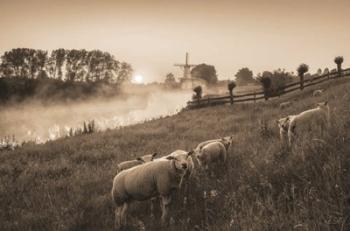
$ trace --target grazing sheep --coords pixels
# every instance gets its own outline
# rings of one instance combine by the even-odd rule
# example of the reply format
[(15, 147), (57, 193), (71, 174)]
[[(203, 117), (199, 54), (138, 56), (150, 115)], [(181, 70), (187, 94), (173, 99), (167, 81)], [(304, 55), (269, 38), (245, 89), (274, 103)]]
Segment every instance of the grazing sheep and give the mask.
[(227, 149), (230, 144), (225, 144), (228, 145), (227, 148), (222, 142), (216, 141), (217, 142), (213, 142), (209, 143), (202, 147), (200, 151), (196, 156), (199, 161), (199, 164), (205, 168), (206, 169), (208, 169), (210, 164), (217, 163), (220, 161), (225, 162), (227, 157)]
[(317, 107), (313, 109), (308, 110), (301, 113), (292, 117), (289, 124), (288, 133), (289, 145), (291, 145), (296, 136), (300, 135), (304, 132), (308, 132), (310, 131), (314, 132), (319, 128), (321, 129), (321, 133), (327, 128), (329, 120), (329, 107), (327, 102), (323, 103), (319, 103)]
[(140, 165), (144, 163), (152, 161), (154, 158), (154, 157), (158, 155), (158, 153), (155, 153), (151, 154), (145, 155), (141, 157), (137, 157), (136, 159), (122, 162), (118, 164), (117, 169), (117, 173), (135, 166)]
[(291, 102), (289, 101), (285, 101), (287, 102), (280, 103), (279, 107), (280, 109), (284, 109), (290, 106), (291, 106)]
[(318, 97), (321, 96), (324, 90), (323, 89), (320, 89), (313, 91), (313, 95), (314, 97)]
[(223, 143), (226, 149), (227, 152), (228, 150), (228, 149), (232, 143), (233, 139), (233, 137), (231, 136), (228, 136), (218, 139), (209, 140), (202, 142), (199, 144), (197, 146), (194, 150), (196, 154), (199, 154), (202, 148), (208, 144), (211, 143), (215, 142), (219, 142)]
[(153, 161), (140, 165), (131, 168), (123, 171), (116, 175), (113, 181), (112, 197), (117, 207), (115, 213), (116, 229), (126, 224), (126, 214), (129, 204), (133, 201), (144, 201), (155, 197), (160, 196), (161, 200), (162, 218), (161, 216), (162, 225), (166, 225), (168, 218), (168, 209), (171, 202), (171, 193), (175, 190), (179, 188), (182, 181), (182, 179), (188, 170), (188, 158), (193, 154), (193, 150), (184, 155), (166, 157), (167, 160)]

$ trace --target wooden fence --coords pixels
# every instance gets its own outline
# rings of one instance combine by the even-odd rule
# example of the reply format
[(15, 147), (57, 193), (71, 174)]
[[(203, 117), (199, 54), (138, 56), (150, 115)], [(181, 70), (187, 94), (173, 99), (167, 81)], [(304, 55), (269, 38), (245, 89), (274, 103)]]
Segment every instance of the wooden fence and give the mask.
[[(263, 100), (263, 99), (267, 100), (270, 98), (279, 97), (284, 94), (299, 90), (301, 90), (301, 82), (299, 81), (288, 84), (283, 87), (278, 89), (270, 96), (268, 91), (266, 94), (264, 91), (248, 93), (247, 94), (233, 95), (233, 103), (254, 101), (255, 102), (259, 100)], [(207, 98), (204, 98), (187, 102), (187, 108), (192, 109), (205, 107), (219, 105), (227, 104), (231, 103), (231, 97), (229, 94), (228, 96)], [(338, 72), (327, 73), (319, 76), (304, 80), (304, 88), (322, 83), (323, 82), (328, 81), (334, 79), (338, 79), (350, 76), (350, 68), (342, 70), (340, 76)]]

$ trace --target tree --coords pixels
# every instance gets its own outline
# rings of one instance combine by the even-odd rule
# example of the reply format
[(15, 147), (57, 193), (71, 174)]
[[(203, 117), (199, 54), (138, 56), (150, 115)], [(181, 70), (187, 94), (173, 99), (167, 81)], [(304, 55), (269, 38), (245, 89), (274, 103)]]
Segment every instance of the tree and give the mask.
[(341, 56), (337, 56), (336, 58), (335, 56), (334, 62), (335, 62), (337, 66), (338, 75), (340, 78), (342, 69), (342, 64), (344, 60), (345, 59)]
[(236, 81), (237, 85), (244, 85), (249, 83), (253, 83), (254, 82), (253, 73), (251, 70), (246, 67), (244, 68), (239, 69), (235, 76), (236, 77)]
[(175, 78), (173, 73), (169, 73), (166, 75), (165, 82), (167, 84), (171, 84), (175, 82)]
[(300, 89), (303, 90), (304, 86), (304, 75), (307, 71), (308, 73), (309, 67), (309, 66), (303, 63), (302, 65), (301, 63), (297, 69), (298, 75), (300, 78)]
[(191, 76), (195, 78), (199, 78), (204, 80), (209, 84), (213, 84), (217, 83), (218, 80), (216, 70), (214, 66), (205, 64), (201, 64), (196, 66), (191, 70)]
[(195, 93), (196, 94), (192, 97), (195, 99), (197, 99), (199, 105), (200, 101), (201, 97), (202, 99), (202, 87), (199, 85), (200, 86), (196, 86), (193, 90)]
[(133, 70), (130, 64), (126, 63), (127, 62), (122, 62), (121, 65), (120, 70), (118, 74), (117, 81), (118, 83), (129, 82), (130, 82)]
[(228, 88), (230, 95), (230, 100), (232, 106), (233, 103), (233, 90), (236, 86), (236, 83), (234, 81), (230, 81), (228, 84)]
[[(271, 82), (271, 77), (269, 76), (267, 72), (266, 73), (265, 71), (262, 76), (258, 78), (258, 80), (262, 85), (264, 93), (265, 100), (268, 100), (269, 94), (270, 89), (272, 81)], [(265, 76), (264, 74), (265, 73)]]
[[(52, 51), (51, 55), (55, 61), (55, 72), (57, 72), (58, 78), (58, 79), (62, 80), (63, 78), (62, 66), (63, 66), (65, 60), (66, 54), (66, 53), (65, 49), (61, 49), (63, 48)], [(55, 75), (56, 77), (56, 74)]]

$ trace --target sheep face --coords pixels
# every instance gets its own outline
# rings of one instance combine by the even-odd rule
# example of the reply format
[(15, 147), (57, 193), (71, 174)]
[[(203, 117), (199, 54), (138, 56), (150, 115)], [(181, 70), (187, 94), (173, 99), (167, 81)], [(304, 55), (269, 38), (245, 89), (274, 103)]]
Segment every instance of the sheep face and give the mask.
[(285, 132), (287, 132), (289, 127), (290, 120), (290, 116), (289, 116), (282, 118), (278, 120), (277, 119), (277, 123), (280, 129), (281, 129)]
[(154, 154), (145, 155), (141, 157), (138, 157), (137, 160), (147, 163), (146, 162), (154, 161), (152, 160), (159, 154), (157, 153), (152, 153)]
[(321, 102), (317, 104), (318, 107), (324, 110), (329, 110), (329, 106), (327, 101), (323, 102)]
[(208, 162), (207, 157), (208, 156), (204, 155), (197, 154), (196, 157), (198, 160), (199, 166), (203, 167), (204, 166), (206, 170), (208, 167)]
[(176, 157), (174, 156), (169, 156), (165, 159), (172, 160), (174, 160), (174, 165), (177, 170), (180, 170), (184, 172), (187, 171), (188, 167), (188, 159), (193, 153), (193, 151), (190, 152), (182, 154), (176, 155)]
[(224, 145), (227, 151), (228, 149), (231, 145), (233, 141), (233, 136), (226, 136), (228, 137), (223, 137), (221, 140), (221, 141)]

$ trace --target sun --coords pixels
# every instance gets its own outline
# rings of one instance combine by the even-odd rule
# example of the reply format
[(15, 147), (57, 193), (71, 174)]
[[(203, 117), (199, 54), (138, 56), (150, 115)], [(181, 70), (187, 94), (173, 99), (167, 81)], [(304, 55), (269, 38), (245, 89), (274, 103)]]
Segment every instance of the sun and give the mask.
[(144, 77), (142, 75), (138, 74), (139, 75), (135, 75), (133, 78), (133, 82), (138, 84), (142, 84), (144, 81)]

